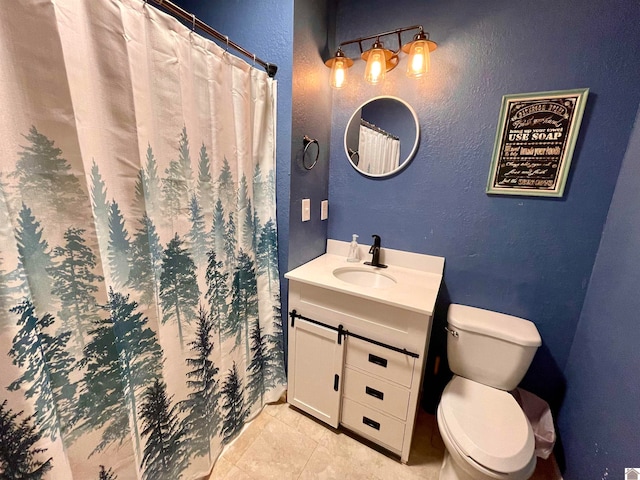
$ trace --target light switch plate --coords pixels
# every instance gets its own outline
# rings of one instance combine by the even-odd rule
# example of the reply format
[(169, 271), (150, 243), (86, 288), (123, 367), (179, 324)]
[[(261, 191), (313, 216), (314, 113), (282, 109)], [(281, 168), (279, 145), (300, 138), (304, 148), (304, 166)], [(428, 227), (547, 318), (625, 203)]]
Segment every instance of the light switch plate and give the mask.
[(321, 203), (321, 220), (326, 220), (328, 217), (328, 200), (323, 200)]
[(310, 219), (310, 199), (302, 199), (302, 220), (303, 222), (311, 220)]

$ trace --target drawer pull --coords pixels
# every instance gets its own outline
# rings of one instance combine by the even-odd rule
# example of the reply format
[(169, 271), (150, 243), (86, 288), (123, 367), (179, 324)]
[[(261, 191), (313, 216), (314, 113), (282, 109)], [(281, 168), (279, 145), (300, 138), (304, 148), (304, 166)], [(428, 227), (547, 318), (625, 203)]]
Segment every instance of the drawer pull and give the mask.
[(369, 417), (363, 416), (362, 423), (376, 430), (380, 430), (380, 423), (368, 418)]
[(387, 359), (377, 356), (373, 354), (369, 354), (368, 359), (369, 362), (373, 363), (382, 367), (385, 368), (387, 367)]
[(365, 391), (366, 394), (382, 400), (384, 399), (384, 393), (378, 390), (372, 388), (368, 386), (366, 386)]
[(336, 391), (336, 393), (339, 389), (339, 375), (337, 374), (335, 374), (334, 379), (334, 391)]

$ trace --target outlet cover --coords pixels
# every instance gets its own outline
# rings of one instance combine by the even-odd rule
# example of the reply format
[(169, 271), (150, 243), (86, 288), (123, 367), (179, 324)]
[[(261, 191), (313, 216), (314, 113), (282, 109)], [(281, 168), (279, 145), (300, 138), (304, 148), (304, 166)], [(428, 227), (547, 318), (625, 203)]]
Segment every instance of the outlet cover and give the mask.
[(311, 220), (310, 219), (310, 199), (302, 199), (302, 220), (303, 222)]

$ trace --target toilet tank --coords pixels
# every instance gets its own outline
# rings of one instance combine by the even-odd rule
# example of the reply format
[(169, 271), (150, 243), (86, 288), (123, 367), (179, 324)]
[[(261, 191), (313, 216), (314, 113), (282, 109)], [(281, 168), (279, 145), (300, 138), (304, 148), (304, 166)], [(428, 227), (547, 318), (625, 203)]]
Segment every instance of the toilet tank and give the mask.
[(451, 304), (448, 311), (448, 330), (447, 351), (449, 366), (453, 373), (477, 382), (496, 388), (508, 391), (515, 389), (526, 373), (537, 349), (541, 344), (541, 338), (534, 324), (528, 320), (504, 314), (468, 306)]

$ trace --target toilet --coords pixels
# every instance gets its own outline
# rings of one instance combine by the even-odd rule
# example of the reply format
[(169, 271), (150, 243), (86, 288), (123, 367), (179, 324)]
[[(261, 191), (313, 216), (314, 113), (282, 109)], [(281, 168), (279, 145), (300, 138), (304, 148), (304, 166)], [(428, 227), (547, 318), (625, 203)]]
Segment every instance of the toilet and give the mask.
[(527, 418), (517, 402), (509, 392), (515, 389), (525, 374), (542, 340), (533, 322), (521, 318), (468, 306), (451, 304), (448, 311), (448, 329), (447, 350), (449, 365), (454, 376), (445, 388), (437, 410), (437, 423), (446, 449), (439, 480), (482, 480), (489, 479), (526, 480), (532, 476), (536, 465), (533, 430)]

